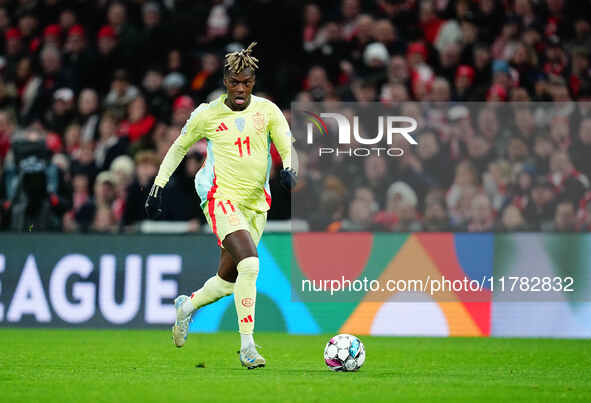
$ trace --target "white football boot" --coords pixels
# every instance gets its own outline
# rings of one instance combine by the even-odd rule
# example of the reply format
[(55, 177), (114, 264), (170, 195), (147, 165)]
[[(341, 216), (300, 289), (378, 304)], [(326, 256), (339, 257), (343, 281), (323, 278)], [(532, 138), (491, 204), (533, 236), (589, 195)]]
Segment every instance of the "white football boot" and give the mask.
[(180, 295), (174, 300), (174, 304), (176, 311), (176, 319), (175, 323), (172, 328), (172, 336), (174, 344), (179, 348), (185, 344), (188, 334), (189, 326), (191, 322), (192, 314), (188, 314), (183, 313), (182, 308), (183, 303), (189, 299), (189, 297), (185, 295)]
[(266, 363), (265, 359), (257, 352), (255, 344), (250, 344), (247, 348), (239, 350), (241, 364), (249, 369), (252, 369), (260, 367), (264, 367)]

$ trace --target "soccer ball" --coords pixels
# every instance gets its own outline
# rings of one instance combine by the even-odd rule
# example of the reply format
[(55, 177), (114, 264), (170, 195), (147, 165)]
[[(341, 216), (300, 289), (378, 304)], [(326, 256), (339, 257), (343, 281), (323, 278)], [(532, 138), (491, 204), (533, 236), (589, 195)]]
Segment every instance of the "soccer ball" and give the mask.
[(346, 372), (359, 370), (365, 361), (365, 351), (363, 343), (357, 337), (347, 334), (339, 334), (330, 339), (324, 350), (324, 360), (329, 369), (333, 371), (344, 371)]

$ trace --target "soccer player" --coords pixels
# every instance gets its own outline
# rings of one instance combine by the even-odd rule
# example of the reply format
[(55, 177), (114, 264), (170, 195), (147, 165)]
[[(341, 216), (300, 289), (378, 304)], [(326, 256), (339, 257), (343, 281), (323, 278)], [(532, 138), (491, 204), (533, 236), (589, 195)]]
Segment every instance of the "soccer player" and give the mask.
[(204, 103), (194, 110), (177, 138), (165, 156), (146, 202), (147, 217), (156, 218), (162, 213), (162, 190), (192, 144), (201, 139), (207, 139), (207, 158), (195, 178), (195, 187), (208, 222), (217, 238), (221, 253), (217, 274), (207, 280), (203, 286), (189, 297), (182, 294), (175, 299), (176, 320), (172, 330), (174, 344), (182, 348), (187, 338), (189, 324), (194, 311), (233, 293), (241, 339), (240, 362), (249, 369), (265, 366), (265, 359), (257, 352), (253, 337), (256, 297), (256, 281), (259, 270), (259, 261), (256, 248), (262, 234), (271, 200), (268, 180), (271, 168), (270, 144), (274, 143), (282, 159), (283, 168), (280, 172), (280, 182), (286, 189), (291, 189), (296, 180), (297, 159), (292, 148), (292, 136), (287, 122), (280, 109), (271, 101), (252, 95), (258, 60), (251, 55), (254, 42), (247, 49), (225, 55), (224, 82), (227, 93), (209, 103)]

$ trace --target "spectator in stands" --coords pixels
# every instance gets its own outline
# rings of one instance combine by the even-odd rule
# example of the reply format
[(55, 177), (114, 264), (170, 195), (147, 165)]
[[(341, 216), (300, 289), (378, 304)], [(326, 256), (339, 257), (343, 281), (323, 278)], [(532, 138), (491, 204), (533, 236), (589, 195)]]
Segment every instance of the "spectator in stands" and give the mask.
[(20, 32), (22, 36), (22, 40), (29, 50), (36, 51), (39, 45), (39, 39), (37, 36), (37, 30), (39, 21), (37, 16), (33, 10), (23, 10), (18, 17), (17, 25)]
[(423, 174), (429, 177), (425, 180), (432, 186), (448, 186), (451, 180), (449, 177), (449, 157), (442, 149), (435, 132), (431, 130), (426, 130), (418, 136), (417, 156), (420, 160), (420, 166), (423, 170)]
[(64, 139), (63, 144), (64, 148), (68, 155), (74, 156), (79, 154), (81, 142), (82, 142), (81, 135), (81, 129), (79, 125), (74, 123), (69, 125), (65, 130), (64, 135)]
[(76, 213), (76, 221), (78, 226), (81, 231), (85, 232), (89, 230), (106, 231), (110, 229), (108, 220), (109, 216), (105, 211), (112, 215), (112, 205), (115, 198), (116, 178), (108, 171), (103, 171), (97, 177), (94, 186), (94, 196), (86, 201)]
[(472, 87), (474, 80), (475, 73), (473, 68), (468, 65), (459, 65), (456, 70), (454, 80), (454, 91), (453, 100), (458, 101), (467, 101), (471, 100), (471, 95)]
[(394, 183), (388, 188), (386, 206), (385, 210), (377, 214), (374, 219), (375, 223), (381, 226), (381, 228), (390, 231), (400, 231), (405, 232), (421, 230), (421, 226), (416, 209), (418, 205), (418, 199), (414, 190), (406, 183), (399, 181)]
[(385, 45), (387, 50), (390, 55), (396, 54), (400, 54), (404, 53), (405, 49), (404, 43), (400, 41), (397, 35), (396, 30), (392, 22), (387, 19), (381, 19), (376, 21), (373, 28), (373, 36), (375, 40)]
[(381, 103), (393, 106), (402, 103), (409, 101), (410, 97), (407, 89), (404, 85), (400, 84), (395, 84), (387, 83), (382, 86), (380, 93), (380, 101)]
[(533, 114), (530, 108), (526, 106), (521, 106), (519, 105), (515, 108), (513, 108), (514, 119), (515, 123), (515, 135), (524, 139), (530, 147), (533, 145), (534, 137), (537, 133), (536, 132), (535, 122)]
[(173, 104), (172, 125), (181, 128), (189, 118), (191, 113), (195, 108), (192, 98), (186, 95), (182, 95), (175, 99)]
[[(33, 72), (32, 59), (28, 57), (22, 57), (17, 63), (14, 74), (14, 82), (17, 92), (17, 100), (20, 105), (17, 111), (18, 117), (21, 124), (26, 124), (25, 116), (30, 119), (30, 114), (36, 97), (40, 89), (41, 82), (41, 78)], [(10, 75), (9, 70), (6, 75)]]
[(58, 48), (47, 44), (41, 51), (40, 55), (42, 72), (40, 77), (41, 81), (38, 87), (30, 109), (27, 114), (23, 119), (26, 124), (42, 119), (43, 115), (46, 110), (50, 109), (53, 102), (53, 93), (57, 90), (63, 88), (70, 88), (72, 81), (68, 70), (62, 66), (61, 54)]
[(62, 9), (58, 19), (60, 27), (62, 32), (68, 32), (72, 27), (78, 23), (78, 18), (76, 12), (72, 9), (67, 7)]
[(201, 58), (201, 68), (192, 78), (190, 86), (194, 97), (198, 99), (204, 99), (212, 92), (222, 86), (222, 69), (221, 63), (216, 55), (211, 53), (206, 53)]
[(578, 139), (574, 143), (572, 149), (572, 155), (575, 168), (588, 178), (591, 178), (591, 117), (586, 117), (581, 121), (577, 135)]
[(454, 164), (459, 162), (464, 158), (465, 152), (465, 148), (467, 140), (475, 136), (475, 130), (472, 123), (471, 111), (465, 105), (458, 105), (450, 108), (447, 113), (447, 121), (442, 121), (443, 115), (438, 120), (431, 123), (432, 126), (440, 129), (441, 137), (442, 142), (445, 144), (449, 154), (449, 158)]
[(146, 218), (144, 208), (144, 204), (152, 182), (158, 171), (160, 161), (157, 158), (155, 153), (151, 151), (141, 151), (136, 154), (135, 161), (135, 177), (134, 182), (127, 188), (127, 198), (125, 202), (125, 208), (121, 223), (125, 226), (131, 225)]
[(504, 153), (508, 158), (508, 161), (515, 166), (516, 165), (521, 164), (529, 160), (530, 156), (528, 147), (524, 139), (519, 137), (511, 137), (507, 143), (506, 150)]
[(168, 73), (164, 78), (163, 83), (163, 87), (167, 96), (172, 104), (172, 100), (175, 99), (182, 94), (187, 83), (184, 75), (178, 72)]
[(81, 127), (82, 137), (85, 142), (93, 141), (98, 137), (99, 107), (99, 100), (97, 92), (94, 89), (86, 88), (80, 92), (78, 99), (77, 121)]
[(492, 107), (482, 107), (479, 111), (477, 118), (478, 123), (477, 131), (488, 141), (497, 145), (498, 154), (503, 156), (504, 148), (503, 139), (498, 139), (500, 132), (500, 127), (498, 118), (495, 111)]
[(116, 186), (115, 193), (115, 199), (113, 203), (113, 212), (118, 223), (122, 223), (122, 218), (125, 211), (125, 205), (127, 198), (128, 189), (134, 179), (135, 168), (134, 161), (127, 155), (121, 155), (114, 159), (109, 168), (115, 179)]
[(417, 198), (413, 190), (404, 182), (396, 182), (389, 187), (386, 198), (385, 208), (377, 213), (374, 218), (375, 223), (377, 228), (387, 231), (392, 231), (399, 220), (400, 214), (401, 206), (405, 204), (416, 204)]
[(501, 224), (501, 229), (505, 231), (509, 231), (513, 232), (518, 231), (527, 231), (528, 229), (527, 225), (522, 214), (521, 210), (514, 205), (509, 205), (504, 209), (502, 213)]
[(575, 232), (577, 229), (577, 221), (576, 217), (574, 204), (570, 201), (563, 201), (558, 204), (556, 208), (552, 230), (558, 232)]
[(7, 83), (4, 78), (0, 74), (0, 110), (6, 110), (16, 112), (17, 108), (17, 100), (15, 88), (12, 82)]
[(471, 209), (469, 215), (469, 221), (467, 224), (467, 230), (470, 232), (492, 232), (495, 228), (495, 216), (489, 199), (486, 195), (481, 193), (476, 195), (471, 202)]
[(378, 206), (375, 200), (373, 192), (368, 187), (360, 187), (355, 190), (353, 198), (349, 204), (347, 218), (343, 220), (339, 230), (344, 231), (366, 231), (371, 229), (373, 224), (373, 215), (377, 212)]
[(302, 37), (304, 50), (308, 52), (315, 51), (319, 44), (321, 44), (324, 39), (319, 31), (320, 31), (320, 24), (322, 20), (322, 14), (318, 5), (312, 3), (304, 6)]
[(100, 232), (104, 233), (109, 232), (114, 232), (117, 228), (116, 224), (117, 224), (115, 217), (111, 209), (105, 206), (101, 206), (97, 208), (93, 221), (91, 228), (92, 232)]
[(446, 203), (449, 210), (453, 225), (463, 225), (467, 219), (467, 210), (462, 208), (460, 201), (466, 198), (466, 203), (469, 207), (471, 204), (471, 200), (479, 183), (479, 181), (476, 170), (469, 160), (461, 162), (456, 168), (454, 180), (446, 196)]
[(426, 204), (423, 221), (423, 231), (439, 232), (452, 230), (449, 220), (443, 199), (441, 198), (436, 198), (434, 199), (428, 199), (425, 204)]
[[(140, 38), (136, 28), (127, 22), (127, 9), (125, 4), (120, 2), (115, 1), (109, 5), (107, 12), (107, 27), (112, 28), (113, 32), (117, 36), (118, 44), (124, 57), (128, 57), (135, 54), (137, 49), (138, 49)], [(138, 63), (129, 63), (127, 67), (131, 67), (134, 72), (137, 71)]]
[(167, 121), (170, 117), (171, 109), (169, 99), (166, 94), (163, 87), (163, 82), (164, 78), (160, 70), (156, 67), (151, 67), (147, 69), (142, 82), (142, 91), (145, 97), (149, 112), (159, 120), (162, 121)]
[(439, 78), (434, 79), (429, 94), (429, 100), (436, 102), (449, 102), (451, 98), (451, 91), (449, 83), (446, 79), (442, 77), (437, 77)]
[(534, 144), (534, 164), (538, 173), (543, 174), (549, 173), (550, 167), (550, 157), (554, 149), (551, 141), (549, 137), (545, 135), (541, 134), (536, 136)]
[(345, 40), (349, 41), (354, 37), (355, 32), (358, 28), (358, 18), (360, 14), (361, 10), (360, 4), (359, 0), (343, 0), (342, 3), (341, 8), (343, 31), (343, 35)]
[(142, 8), (142, 27), (137, 39), (139, 51), (137, 53), (142, 59), (142, 67), (156, 64), (160, 64), (164, 62), (167, 49), (173, 39), (168, 27), (162, 23), (162, 11), (158, 2), (152, 1), (150, 2), (144, 2)]
[(95, 160), (97, 165), (101, 171), (108, 170), (114, 160), (118, 157), (127, 153), (129, 146), (129, 136), (118, 136), (117, 121), (111, 112), (104, 112), (100, 120), (99, 127), (99, 136), (96, 142), (95, 151)]
[(390, 62), (388, 68), (388, 82), (394, 84), (401, 84), (408, 87), (409, 71), (407, 62), (405, 58), (401, 55), (395, 55), (391, 57)]
[(589, 180), (585, 175), (577, 171), (571, 162), (567, 153), (559, 151), (553, 154), (550, 161), (550, 180), (554, 187), (558, 198), (562, 200), (568, 200), (577, 203), (589, 187)]
[[(310, 215), (310, 222), (311, 230), (320, 231), (338, 232), (342, 226), (342, 221), (345, 217), (346, 212), (345, 195), (347, 189), (343, 182), (334, 175), (328, 175), (324, 180), (321, 187), (324, 191), (319, 196), (319, 205), (317, 210)], [(298, 211), (298, 206), (295, 210)]]
[(1, 110), (0, 113), (0, 173), (1, 171), (1, 167), (7, 155), (10, 148), (10, 144), (12, 136), (14, 132), (16, 123), (13, 114), (8, 110)]
[(555, 207), (555, 196), (551, 184), (545, 176), (538, 176), (533, 183), (529, 196), (526, 201), (527, 202), (523, 208), (525, 220), (529, 223), (531, 228), (537, 230), (547, 230), (550, 226), (553, 218)]
[(123, 118), (128, 107), (131, 103), (139, 94), (138, 89), (130, 83), (128, 74), (124, 69), (120, 69), (114, 72), (113, 80), (111, 84), (111, 88), (104, 101), (105, 106), (113, 111), (119, 119)]
[(16, 28), (9, 28), (4, 32), (5, 42), (5, 50), (7, 69), (9, 73), (15, 70), (15, 66), (18, 60), (25, 56), (26, 49), (23, 49), (22, 42), (22, 35), (20, 31)]
[(88, 176), (91, 187), (96, 177), (99, 172), (98, 168), (96, 165), (94, 157), (94, 143), (89, 142), (87, 143), (81, 143), (76, 153), (72, 155), (72, 170), (79, 172), (84, 172)]
[(41, 116), (42, 121), (45, 128), (50, 131), (56, 133), (61, 137), (64, 133), (66, 127), (73, 121), (75, 116), (74, 105), (74, 92), (69, 88), (60, 88), (53, 93), (53, 101), (50, 108)]
[(76, 218), (83, 220), (83, 214), (80, 215), (81, 208), (86, 205), (90, 200), (89, 183), (89, 179), (87, 175), (81, 171), (79, 172), (72, 172), (73, 203), (72, 210), (69, 211), (64, 215), (63, 222), (64, 231), (71, 232), (81, 229)]
[(129, 120), (124, 120), (120, 125), (118, 131), (120, 136), (127, 137), (132, 145), (141, 141), (144, 146), (141, 148), (148, 148), (153, 142), (150, 136), (151, 133), (154, 128), (156, 121), (155, 117), (149, 114), (145, 100), (142, 96), (137, 96), (129, 103), (127, 115)]
[(488, 169), (482, 176), (483, 188), (485, 192), (491, 201), (493, 208), (499, 210), (510, 199), (511, 195), (509, 192), (512, 179), (512, 166), (507, 160), (497, 160), (490, 163)]
[(122, 68), (126, 63), (121, 49), (118, 45), (118, 40), (115, 32), (112, 27), (106, 25), (101, 27), (97, 35), (97, 52), (96, 71), (100, 73), (95, 82), (95, 86), (101, 95), (105, 94), (109, 91), (112, 78), (116, 70)]
[(556, 116), (551, 119), (549, 127), (550, 131), (550, 138), (552, 141), (554, 146), (558, 148), (563, 151), (567, 151), (571, 145), (571, 138), (570, 131), (571, 133), (570, 122), (566, 116)]
[(71, 71), (73, 76), (72, 81), (73, 88), (77, 90), (87, 87), (92, 87), (96, 85), (97, 73), (95, 68), (96, 64), (95, 54), (88, 47), (85, 30), (81, 25), (75, 25), (69, 29), (68, 34), (64, 48), (64, 65)]
[(467, 152), (467, 156), (475, 166), (478, 172), (484, 172), (486, 169), (495, 158), (491, 143), (483, 137), (478, 136), (474, 136), (466, 139), (465, 143)]

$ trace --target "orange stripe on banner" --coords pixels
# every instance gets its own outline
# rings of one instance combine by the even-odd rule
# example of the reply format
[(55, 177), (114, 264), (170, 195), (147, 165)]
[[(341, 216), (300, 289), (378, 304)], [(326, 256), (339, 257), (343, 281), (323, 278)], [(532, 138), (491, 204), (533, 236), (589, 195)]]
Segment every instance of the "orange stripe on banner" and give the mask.
[[(456, 250), (455, 239), (453, 234), (430, 234), (416, 234), (418, 241), (422, 244), (425, 251), (430, 257), (441, 273), (447, 278), (451, 280), (461, 280), (467, 276), (457, 257)], [(492, 293), (488, 290), (468, 292), (464, 290), (455, 293), (463, 304), (466, 310), (476, 323), (483, 335), (490, 335), (490, 311), (492, 299)]]
[[(426, 280), (429, 276), (433, 279), (440, 278), (442, 274), (436, 264), (415, 235), (411, 235), (400, 249), (395, 257), (388, 264), (378, 279), (382, 285), (391, 279), (408, 281), (419, 279)], [(428, 293), (425, 297), (436, 303), (446, 320), (449, 336), (481, 336), (486, 334), (481, 331), (457, 294), (448, 291), (436, 293), (431, 297)], [(364, 297), (362, 301), (341, 327), (340, 333), (363, 334), (371, 334), (377, 314), (383, 307), (386, 302), (398, 303), (396, 297), (396, 293), (390, 294), (379, 291), (375, 292), (370, 291)], [(397, 323), (392, 323), (392, 329), (395, 333), (397, 327)]]
[(344, 323), (339, 332), (344, 333), (357, 334), (361, 334), (363, 335), (371, 333), (371, 328), (375, 317), (377, 313), (382, 306), (384, 302), (375, 302), (369, 301), (360, 303), (353, 313), (349, 317), (345, 323)]

